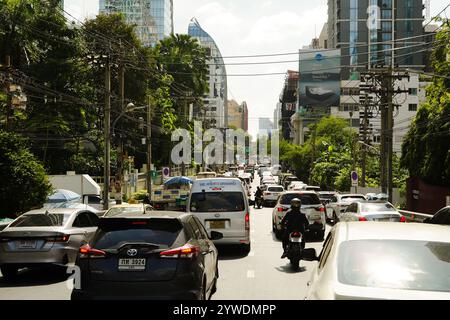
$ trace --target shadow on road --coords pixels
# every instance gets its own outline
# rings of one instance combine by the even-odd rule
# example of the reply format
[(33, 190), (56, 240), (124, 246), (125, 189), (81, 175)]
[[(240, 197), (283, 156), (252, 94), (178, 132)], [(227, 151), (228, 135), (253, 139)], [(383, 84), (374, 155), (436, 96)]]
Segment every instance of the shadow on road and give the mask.
[(16, 278), (7, 280), (0, 276), (0, 288), (17, 287), (26, 287), (48, 285), (58, 283), (67, 280), (69, 276), (66, 272), (66, 267), (48, 267), (44, 268), (43, 268), (24, 269), (20, 270)]
[(237, 260), (246, 258), (248, 255), (248, 253), (243, 251), (243, 248), (240, 246), (217, 246), (217, 248), (219, 252), (219, 260)]
[(294, 269), (290, 264), (286, 264), (286, 265), (274, 268), (278, 271), (290, 274), (294, 274), (306, 272), (307, 271), (306, 267), (302, 266), (301, 265), (299, 269)]

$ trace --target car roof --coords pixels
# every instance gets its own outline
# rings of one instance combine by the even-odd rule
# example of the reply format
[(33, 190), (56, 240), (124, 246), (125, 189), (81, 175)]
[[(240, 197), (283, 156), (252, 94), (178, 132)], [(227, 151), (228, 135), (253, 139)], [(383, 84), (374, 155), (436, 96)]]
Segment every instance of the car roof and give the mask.
[(107, 217), (102, 217), (102, 219), (115, 219), (119, 218), (130, 219), (148, 219), (157, 218), (168, 219), (172, 219), (176, 218), (177, 219), (184, 220), (189, 217), (193, 216), (192, 214), (176, 212), (172, 211), (152, 211), (152, 212), (144, 215), (142, 214), (138, 214), (131, 212), (125, 213), (121, 213), (110, 217), (106, 216)]
[(336, 227), (336, 233), (342, 241), (367, 240), (411, 240), (422, 241), (445, 242), (450, 242), (450, 227), (446, 226), (417, 223), (380, 222), (356, 222), (340, 222)]
[(268, 184), (267, 186), (268, 188), (272, 187), (283, 188), (281, 185), (273, 184)]
[(306, 191), (287, 191), (283, 194), (304, 194), (317, 195), (317, 193), (312, 191), (308, 191), (304, 190)]
[(79, 207), (75, 208), (46, 208), (48, 209), (43, 208), (29, 211), (24, 213), (23, 215), (41, 214), (45, 214), (47, 212), (50, 214), (73, 214), (77, 212), (84, 211), (92, 211), (84, 207)]

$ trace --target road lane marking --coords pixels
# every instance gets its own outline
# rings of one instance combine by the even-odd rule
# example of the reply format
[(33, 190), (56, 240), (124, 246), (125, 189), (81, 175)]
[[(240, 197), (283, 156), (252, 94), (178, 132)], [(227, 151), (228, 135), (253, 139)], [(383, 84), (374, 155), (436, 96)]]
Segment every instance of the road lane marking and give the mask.
[(247, 273), (247, 278), (255, 278), (255, 271), (253, 270), (248, 270)]

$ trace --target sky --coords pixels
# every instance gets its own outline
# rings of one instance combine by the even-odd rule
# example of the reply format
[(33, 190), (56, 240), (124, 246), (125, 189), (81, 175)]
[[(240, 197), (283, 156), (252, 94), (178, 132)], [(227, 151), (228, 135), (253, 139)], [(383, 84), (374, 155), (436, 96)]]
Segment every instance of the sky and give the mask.
[[(174, 21), (175, 33), (187, 33), (189, 23), (192, 17), (196, 17), (203, 29), (213, 37), (225, 59), (225, 63), (234, 63), (297, 60), (296, 55), (266, 58), (226, 58), (232, 56), (296, 52), (304, 46), (309, 45), (314, 37), (318, 37), (327, 18), (327, 0), (191, 0), (174, 0)], [(274, 111), (284, 83), (284, 75), (252, 77), (238, 77), (232, 75), (262, 73), (283, 73), (289, 70), (298, 70), (298, 63), (290, 63), (238, 66), (227, 65), (228, 81), (228, 99), (234, 99), (239, 103), (246, 101), (249, 109), (249, 133), (255, 136), (258, 130), (258, 120), (261, 116), (273, 119)], [(98, 0), (65, 0), (66, 11), (81, 19), (95, 16), (98, 10)], [(431, 16), (436, 15), (448, 4), (450, 0), (431, 0)]]

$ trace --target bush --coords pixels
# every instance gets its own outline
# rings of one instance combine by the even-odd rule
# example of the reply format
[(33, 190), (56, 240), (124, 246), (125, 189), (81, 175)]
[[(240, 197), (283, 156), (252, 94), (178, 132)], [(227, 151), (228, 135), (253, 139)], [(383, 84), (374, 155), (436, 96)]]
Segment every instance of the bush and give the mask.
[(45, 202), (52, 189), (43, 166), (28, 149), (26, 140), (21, 136), (11, 133), (0, 131), (0, 218), (14, 218), (23, 213), (35, 207), (41, 207)]

